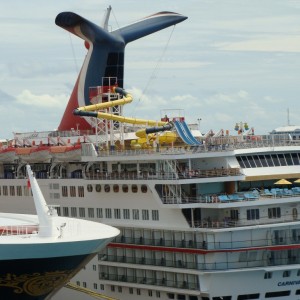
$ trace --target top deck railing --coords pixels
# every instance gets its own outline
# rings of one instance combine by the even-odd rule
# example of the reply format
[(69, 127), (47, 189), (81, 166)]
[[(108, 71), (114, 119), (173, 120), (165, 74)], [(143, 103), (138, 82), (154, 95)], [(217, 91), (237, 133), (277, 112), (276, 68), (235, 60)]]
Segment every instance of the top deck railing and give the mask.
[(270, 148), (288, 146), (300, 146), (300, 140), (293, 140), (285, 135), (284, 136), (266, 135), (259, 136), (248, 136), (238, 137), (234, 136), (222, 137), (213, 137), (205, 139), (201, 139), (203, 144), (194, 146), (183, 144), (177, 144), (173, 146), (163, 146), (155, 148), (143, 149), (124, 149), (120, 150), (112, 148), (110, 149), (98, 149), (98, 156), (102, 157), (111, 156), (126, 156), (147, 155), (151, 154), (176, 155), (209, 152), (219, 152), (232, 151), (241, 149), (262, 148)]

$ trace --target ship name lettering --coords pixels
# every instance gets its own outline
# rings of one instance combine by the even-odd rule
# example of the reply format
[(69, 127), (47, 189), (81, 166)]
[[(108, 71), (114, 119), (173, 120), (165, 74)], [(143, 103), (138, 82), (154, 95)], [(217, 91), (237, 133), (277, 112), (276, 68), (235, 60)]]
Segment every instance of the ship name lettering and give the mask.
[(279, 281), (278, 286), (285, 286), (296, 285), (300, 284), (300, 280), (296, 281), (292, 281), (280, 282)]

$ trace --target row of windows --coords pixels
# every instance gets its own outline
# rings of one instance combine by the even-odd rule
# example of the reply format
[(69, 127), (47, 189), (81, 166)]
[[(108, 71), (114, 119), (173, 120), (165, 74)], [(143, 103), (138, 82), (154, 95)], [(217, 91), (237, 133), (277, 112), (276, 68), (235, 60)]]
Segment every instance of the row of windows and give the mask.
[[(287, 290), (283, 291), (269, 292), (265, 293), (265, 298), (269, 298), (271, 299), (276, 298), (281, 299), (281, 297), (283, 297), (290, 296), (291, 292), (290, 290)], [(239, 295), (237, 298), (237, 300), (257, 299), (261, 299), (259, 293), (255, 293), (253, 294), (249, 294)], [(218, 297), (212, 297), (212, 300), (232, 300), (232, 296), (220, 296)], [(203, 297), (202, 295), (201, 299), (204, 300), (210, 300), (210, 298), (208, 297)], [(296, 290), (296, 295), (300, 295), (300, 290)]]
[[(115, 209), (108, 208), (102, 209), (104, 208), (87, 208), (87, 214), (88, 218), (103, 218), (110, 219), (112, 218), (117, 219), (121, 219), (146, 220), (150, 220), (150, 214), (153, 221), (159, 221), (159, 210), (151, 210), (151, 211), (144, 209), (141, 210), (137, 209), (127, 209), (113, 208)], [(58, 215), (62, 215), (67, 217), (71, 216), (77, 218), (75, 217), (86, 218), (86, 208), (82, 207), (76, 208), (78, 207), (58, 207), (57, 209)]]
[[(160, 298), (161, 296), (161, 292), (159, 291), (155, 291), (155, 292), (151, 290), (147, 290), (147, 293), (149, 297), (151, 297), (155, 295), (156, 298)], [(112, 292), (114, 292), (123, 293), (123, 288), (124, 287), (120, 286), (111, 285), (110, 288)], [(141, 289), (137, 288), (138, 289), (129, 288), (128, 290), (130, 295), (134, 294), (134, 290), (136, 290), (136, 294), (139, 295), (141, 295)], [(168, 298), (171, 299), (175, 299), (175, 295), (172, 293), (168, 293)], [(196, 300), (198, 299), (197, 296), (189, 296), (188, 300)], [(184, 295), (178, 295), (177, 298), (178, 299), (186, 299)], [(99, 284), (95, 283), (93, 285), (94, 290), (96, 290), (98, 289), (98, 285)], [(87, 289), (87, 284), (86, 282), (82, 282), (82, 286)], [(100, 284), (100, 290), (104, 291), (104, 284)], [(81, 285), (80, 281), (76, 281), (76, 285), (79, 286), (81, 286)]]
[[(78, 186), (77, 189), (77, 195), (76, 194), (76, 187), (71, 185), (68, 189), (68, 186), (62, 186), (62, 196), (65, 197), (76, 197), (78, 195), (78, 197), (84, 197), (84, 186)], [(108, 184), (103, 185), (97, 184), (95, 186), (95, 191), (97, 192), (101, 192), (102, 190), (106, 193), (108, 193), (112, 190), (113, 192), (118, 193), (120, 190), (120, 186), (117, 184), (110, 185)], [(135, 184), (131, 185), (123, 184), (121, 187), (121, 191), (124, 193), (128, 193), (130, 189), (132, 193), (136, 193), (139, 191), (138, 187), (139, 186)], [(147, 193), (148, 189), (146, 185), (141, 185), (140, 189), (142, 193)], [(89, 192), (93, 192), (94, 188), (93, 184), (88, 184), (87, 187), (87, 191)]]
[(0, 186), (0, 195), (7, 196), (29, 196), (30, 192), (29, 188), (26, 186)]
[[(268, 218), (281, 218), (281, 208), (279, 207), (275, 207), (271, 208), (268, 208)], [(255, 220), (260, 219), (260, 213), (259, 209), (248, 209), (247, 212), (247, 220)], [(236, 215), (233, 210), (233, 215)]]
[(239, 163), (242, 168), (247, 168), (268, 167), (285, 166), (296, 165), (300, 165), (300, 153), (287, 153), (283, 154), (277, 154), (253, 155), (241, 156), (237, 156), (237, 159)]
[[(26, 186), (7, 186), (3, 185), (5, 186), (0, 186), (0, 195), (7, 196), (29, 196), (31, 190)], [(84, 186), (77, 186), (77, 190), (75, 186), (63, 186), (61, 191), (63, 197), (78, 197), (83, 198), (85, 195), (85, 191)], [(128, 186), (126, 183), (121, 186), (122, 193), (128, 193), (130, 189), (132, 193), (138, 193), (139, 189), (138, 185), (133, 184)], [(120, 186), (116, 184), (112, 185), (106, 184), (103, 187), (103, 192), (109, 193), (111, 190), (117, 194), (120, 190)], [(147, 193), (148, 189), (146, 185), (140, 185), (140, 189), (142, 193)], [(99, 184), (95, 185), (95, 189), (98, 193), (102, 191), (102, 186)], [(93, 185), (89, 184), (87, 188), (88, 193), (93, 191)], [(59, 189), (59, 184), (55, 186), (51, 184), (49, 189)], [(58, 196), (54, 198), (59, 198)]]

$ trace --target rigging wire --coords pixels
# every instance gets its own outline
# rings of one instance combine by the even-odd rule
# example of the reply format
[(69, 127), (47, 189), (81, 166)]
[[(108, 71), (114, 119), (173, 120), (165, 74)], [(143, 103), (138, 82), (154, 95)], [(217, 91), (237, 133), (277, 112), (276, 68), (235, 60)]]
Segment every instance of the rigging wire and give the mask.
[(72, 52), (75, 66), (75, 71), (77, 75), (79, 71), (79, 67), (78, 66), (76, 57), (74, 47), (72, 40), (71, 34), (69, 31), (69, 36), (71, 47)]
[(113, 9), (111, 9), (111, 11), (117, 26), (117, 29), (120, 29), (120, 26), (117, 19)]
[(159, 58), (148, 80), (144, 89), (143, 89), (141, 94), (136, 103), (134, 110), (134, 114), (143, 97), (144, 97), (149, 88), (151, 83), (157, 78), (157, 75), (161, 67), (162, 61), (169, 46), (170, 42), (171, 39), (175, 29), (175, 25), (174, 25), (167, 41)]

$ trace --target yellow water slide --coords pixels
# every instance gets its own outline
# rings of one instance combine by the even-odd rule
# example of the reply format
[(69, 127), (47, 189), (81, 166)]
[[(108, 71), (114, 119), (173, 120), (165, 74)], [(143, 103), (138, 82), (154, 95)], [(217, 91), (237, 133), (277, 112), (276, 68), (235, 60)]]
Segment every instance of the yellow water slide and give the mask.
[(125, 117), (113, 114), (95, 111), (95, 110), (99, 110), (120, 105), (124, 105), (132, 102), (133, 98), (131, 94), (127, 93), (124, 89), (118, 87), (114, 87), (113, 90), (114, 93), (120, 93), (124, 97), (121, 99), (92, 105), (80, 107), (74, 110), (73, 113), (75, 115), (84, 116), (95, 117), (103, 119), (116, 121), (124, 123), (132, 124), (137, 125), (162, 126), (168, 124), (168, 122), (149, 120), (134, 118)]
[(159, 135), (158, 140), (159, 143), (171, 143), (175, 141), (178, 135), (174, 132), (169, 131), (173, 126), (172, 124), (164, 121), (149, 120), (136, 118), (133, 118), (97, 111), (111, 107), (128, 104), (133, 101), (132, 95), (128, 93), (123, 89), (118, 87), (114, 87), (112, 92), (124, 95), (122, 99), (86, 106), (80, 107), (74, 110), (72, 114), (80, 116), (96, 117), (101, 119), (117, 121), (118, 122), (136, 125), (154, 126), (154, 127), (138, 130), (136, 133), (136, 135), (139, 139), (131, 144), (137, 144), (141, 145), (151, 143), (157, 138), (155, 133), (165, 131), (163, 134)]

